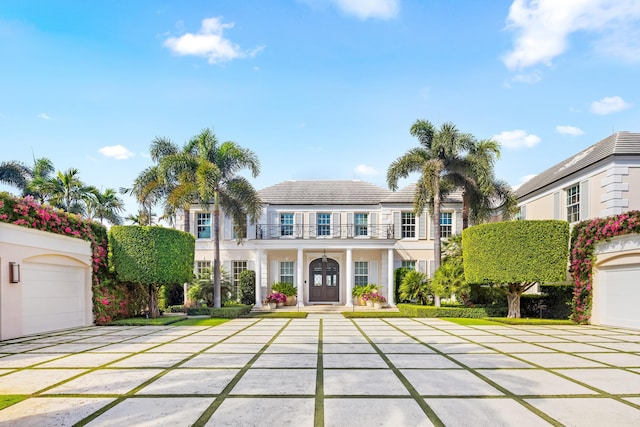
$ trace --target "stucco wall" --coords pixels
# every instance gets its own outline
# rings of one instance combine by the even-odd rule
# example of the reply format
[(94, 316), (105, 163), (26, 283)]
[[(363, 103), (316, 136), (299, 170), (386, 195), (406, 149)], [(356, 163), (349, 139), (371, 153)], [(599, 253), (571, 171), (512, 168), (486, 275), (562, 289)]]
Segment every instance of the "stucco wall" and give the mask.
[(629, 174), (623, 181), (629, 183), (629, 190), (626, 196), (629, 202), (629, 210), (640, 210), (640, 167), (629, 167)]
[[(23, 335), (23, 295), (25, 288), (29, 286), (30, 266), (53, 266), (65, 268), (81, 268), (84, 273), (82, 286), (85, 297), (84, 306), (84, 318), (81, 324), (87, 326), (93, 324), (91, 280), (91, 252), (90, 243), (83, 240), (18, 226), (12, 224), (0, 223), (0, 339), (8, 339)], [(9, 268), (10, 261), (20, 264), (22, 280), (18, 283), (10, 283)], [(50, 286), (56, 286), (55, 282)]]

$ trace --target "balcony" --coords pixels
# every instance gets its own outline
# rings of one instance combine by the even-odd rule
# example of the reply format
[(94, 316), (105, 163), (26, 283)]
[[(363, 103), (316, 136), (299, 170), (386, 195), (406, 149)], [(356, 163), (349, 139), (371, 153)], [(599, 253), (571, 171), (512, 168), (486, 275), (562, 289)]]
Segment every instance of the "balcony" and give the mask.
[(337, 225), (288, 225), (256, 224), (256, 239), (260, 240), (283, 239), (326, 239), (330, 238), (339, 239), (379, 239), (386, 240), (395, 239), (394, 232), (394, 226), (391, 224), (379, 224), (359, 225), (355, 224)]

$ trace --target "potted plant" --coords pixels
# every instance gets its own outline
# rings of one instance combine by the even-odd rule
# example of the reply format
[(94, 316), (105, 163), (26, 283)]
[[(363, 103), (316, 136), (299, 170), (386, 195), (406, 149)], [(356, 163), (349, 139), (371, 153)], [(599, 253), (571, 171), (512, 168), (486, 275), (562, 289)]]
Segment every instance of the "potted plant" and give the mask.
[(377, 292), (378, 290), (378, 285), (374, 284), (369, 284), (365, 285), (359, 285), (355, 286), (352, 290), (352, 296), (357, 299), (356, 303), (363, 306), (366, 305), (371, 305), (367, 303), (368, 298), (365, 298), (365, 295)]
[(386, 304), (386, 299), (382, 294), (375, 292), (377, 293), (373, 293), (369, 294), (369, 301), (371, 301), (374, 308), (375, 309), (381, 309), (384, 304)]
[(273, 292), (266, 297), (265, 302), (269, 307), (270, 309), (274, 309), (278, 306), (283, 304), (286, 300), (286, 296), (278, 292)]
[(286, 300), (284, 304), (288, 306), (292, 306), (296, 304), (297, 289), (292, 283), (284, 282), (278, 282), (271, 285), (272, 292), (277, 292), (282, 294), (286, 296)]

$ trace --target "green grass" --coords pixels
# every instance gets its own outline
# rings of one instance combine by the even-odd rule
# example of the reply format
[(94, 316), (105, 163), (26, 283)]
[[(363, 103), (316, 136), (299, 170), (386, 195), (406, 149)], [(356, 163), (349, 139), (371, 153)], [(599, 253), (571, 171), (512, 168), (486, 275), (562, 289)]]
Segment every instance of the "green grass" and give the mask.
[(0, 410), (10, 406), (23, 400), (27, 399), (29, 397), (26, 395), (0, 395)]
[(181, 316), (162, 316), (154, 319), (150, 318), (135, 318), (121, 319), (110, 322), (109, 325), (116, 326), (156, 326), (167, 325), (179, 322), (185, 318)]
[(346, 318), (404, 318), (408, 317), (406, 314), (394, 311), (356, 311), (350, 312), (346, 311), (341, 314)]
[(278, 312), (250, 313), (246, 316), (242, 317), (248, 317), (269, 318), (306, 318), (308, 313), (304, 312), (288, 312), (282, 311), (284, 312)]
[(490, 320), (504, 324), (515, 325), (576, 325), (573, 321), (565, 319), (550, 319), (528, 318), (490, 318)]
[(211, 318), (191, 318), (189, 319), (182, 320), (173, 324), (173, 326), (217, 326), (227, 322), (231, 319)]
[(446, 320), (459, 325), (500, 325), (501, 323), (488, 319), (468, 318), (442, 318), (442, 320)]

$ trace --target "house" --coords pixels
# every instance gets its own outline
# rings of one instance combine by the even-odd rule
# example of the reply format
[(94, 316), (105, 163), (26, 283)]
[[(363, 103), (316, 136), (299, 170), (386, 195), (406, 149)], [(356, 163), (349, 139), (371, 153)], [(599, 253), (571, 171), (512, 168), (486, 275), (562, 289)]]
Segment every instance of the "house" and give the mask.
[[(618, 132), (589, 147), (574, 156), (555, 165), (523, 184), (516, 192), (520, 219), (563, 219), (573, 224), (583, 220), (620, 214), (632, 210), (640, 210), (640, 133)], [(633, 235), (613, 238), (611, 242), (598, 244), (596, 248), (597, 258), (593, 267), (593, 279), (591, 323), (625, 327), (640, 328), (640, 314), (635, 303), (640, 297), (640, 235)]]
[[(432, 276), (434, 268), (434, 251), (431, 218), (427, 210), (417, 217), (413, 211), (415, 185), (410, 185), (396, 192), (366, 182), (355, 180), (319, 180), (315, 181), (286, 181), (260, 190), (259, 194), (263, 202), (262, 214), (257, 223), (248, 225), (247, 234), (241, 244), (237, 242), (231, 219), (222, 215), (220, 241), (220, 263), (233, 280), (235, 297), (237, 293), (239, 273), (248, 269), (256, 271), (257, 289), (256, 306), (260, 307), (272, 284), (278, 282), (294, 283), (298, 290), (298, 305), (329, 304), (352, 306), (351, 292), (354, 286), (374, 283), (380, 286), (389, 303), (394, 304), (392, 288), (395, 268), (410, 267)], [(188, 213), (188, 221), (182, 215), (177, 217), (176, 226), (180, 228), (188, 222), (190, 231), (196, 236), (196, 272), (211, 267), (214, 251), (212, 235), (212, 213), (194, 205)], [(462, 199), (460, 193), (453, 193), (443, 202), (440, 220), (442, 237), (459, 233), (462, 227)]]

